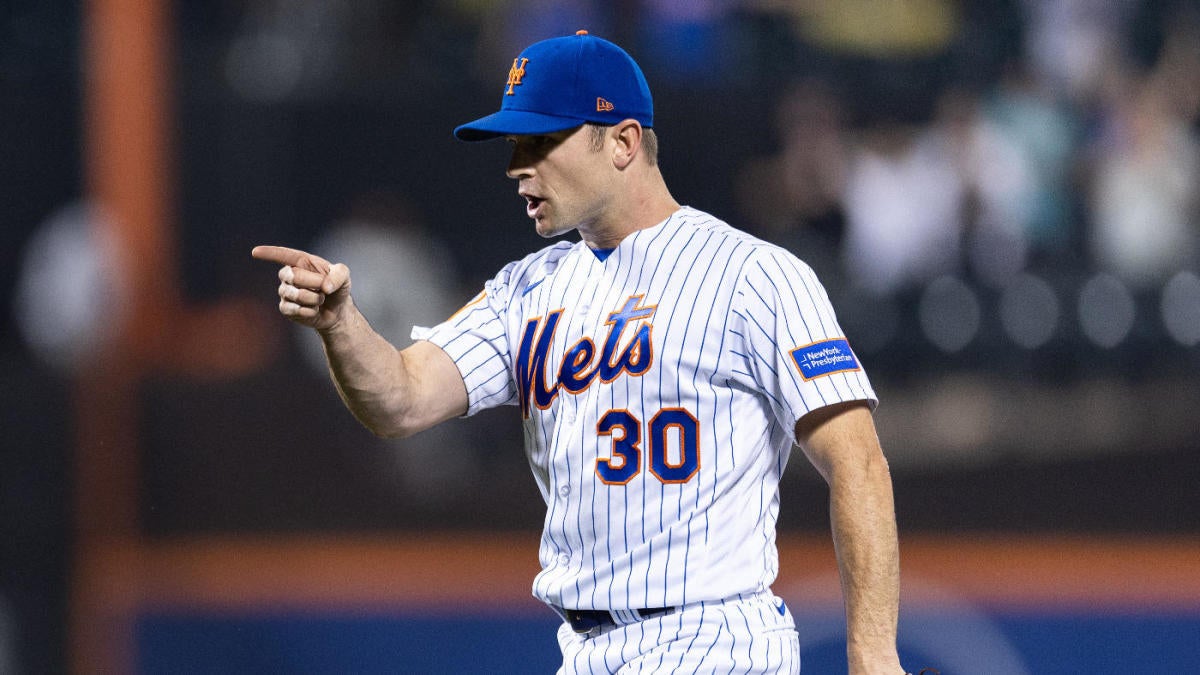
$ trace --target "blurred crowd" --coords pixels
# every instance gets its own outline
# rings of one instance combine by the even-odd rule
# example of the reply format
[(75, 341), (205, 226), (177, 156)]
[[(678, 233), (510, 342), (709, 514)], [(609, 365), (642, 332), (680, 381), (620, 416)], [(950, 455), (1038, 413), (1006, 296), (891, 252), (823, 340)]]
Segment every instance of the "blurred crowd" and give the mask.
[[(1195, 500), (1194, 480), (1164, 490), (1170, 478), (1195, 474), (1194, 383), (1200, 356), (1200, 0), (295, 0), (171, 0), (173, 206), (184, 302), (217, 305), (225, 340), (188, 348), (241, 351), (237, 372), (174, 372), (147, 380), (139, 391), (140, 525), (148, 533), (528, 525), (541, 516), (510, 416), (470, 420), (387, 448), (339, 410), (313, 337), (274, 314), (272, 273), (248, 259), (252, 244), (300, 246), (352, 266), (356, 298), (377, 329), (401, 345), (411, 325), (435, 323), (472, 295), (502, 264), (540, 246), (503, 171), (507, 148), (462, 148), (448, 134), (453, 125), (492, 109), (509, 62), (527, 43), (584, 29), (625, 46), (642, 63), (655, 95), (663, 171), (677, 198), (790, 249), (818, 271), (878, 388), (902, 387), (879, 412), (898, 481), (916, 474), (921, 489), (897, 491), (908, 523), (943, 524), (950, 510), (930, 500), (928, 466), (944, 469), (946, 494), (1001, 494), (977, 509), (953, 508), (967, 527), (1194, 528), (1195, 516), (1161, 517), (1163, 502)], [(74, 437), (71, 378), (114, 334), (130, 264), (104, 224), (113, 215), (86, 198), (85, 2), (18, 0), (0, 7), (0, 299), (0, 425), (5, 427), (0, 594), (0, 673), (13, 670), (8, 648), (18, 616), (54, 664), (63, 637)], [(1081, 457), (1116, 457), (1081, 481), (1069, 467), (1046, 480), (1038, 455), (1048, 462)], [(821, 511), (790, 500), (789, 524), (819, 528), (803, 514)], [(1074, 505), (1077, 521), (1061, 522), (1055, 512), (1065, 493)], [(970, 472), (1007, 455), (1010, 473)], [(1148, 420), (1145, 434), (1126, 419)], [(933, 384), (906, 382), (918, 372)]]
[[(1190, 347), (1200, 342), (1200, 281), (1196, 276), (1200, 215), (1200, 5), (1181, 2), (1063, 2), (1016, 3), (852, 2), (821, 10), (791, 2), (809, 49), (818, 50), (829, 66), (794, 83), (779, 100), (775, 122), (779, 151), (750, 162), (740, 178), (741, 203), (754, 228), (814, 261), (834, 286), (856, 292), (852, 304), (871, 306), (866, 334), (883, 346), (895, 327), (894, 311), (870, 298), (906, 298), (928, 340), (943, 351), (956, 352), (972, 342), (991, 308), (1010, 346), (1032, 349), (1072, 336), (1109, 350), (1138, 335)], [(897, 15), (885, 30), (877, 21), (881, 3)]]
[[(836, 4), (806, 0), (422, 0), (415, 3), (250, 0), (232, 3), (176, 3), (184, 118), (190, 101), (202, 108), (220, 91), (247, 108), (244, 120), (220, 113), (232, 129), (216, 136), (230, 148), (218, 160), (225, 184), (236, 183), (243, 156), (256, 154), (276, 172), (308, 171), (286, 147), (300, 130), (280, 131), (275, 113), (338, 101), (384, 109), (439, 82), (472, 83), (474, 99), (494, 89), (496, 67), (531, 41), (584, 28), (625, 45), (642, 62), (659, 99), (661, 124), (710, 111), (672, 109), (673, 96), (700, 97), (744, 129), (722, 138), (667, 136), (664, 162), (668, 177), (704, 173), (690, 182), (730, 196), (727, 203), (698, 203), (737, 225), (793, 250), (824, 278), (858, 347), (889, 370), (888, 354), (941, 353), (984, 362), (997, 350), (1070, 350), (1081, 343), (1101, 354), (1161, 345), (1186, 349), (1200, 343), (1200, 36), (1200, 3), (1193, 0), (847, 0)], [(104, 272), (104, 254), (89, 260), (93, 273), (60, 262), (81, 259), (68, 227), (91, 209), (71, 204), (47, 215), (38, 236), (27, 237), (13, 306), (27, 340), (53, 360), (73, 353), (65, 335), (97, 335), (84, 326), (87, 304), (73, 275)], [(375, 179), (351, 187), (339, 206), (308, 225), (280, 224), (261, 233), (308, 246), (333, 241), (346, 248), (406, 255), (403, 235), (369, 232), (369, 226), (406, 229), (455, 249), (473, 246), (433, 215), (438, 199)], [(224, 184), (216, 200), (253, 202), (256, 206), (206, 206), (202, 223), (185, 224), (184, 247), (203, 264), (219, 263), (246, 222), (304, 221), (313, 211), (274, 182), (249, 195)], [(473, 294), (477, 276), (447, 274), (456, 267), (498, 268), (486, 245), (436, 266), (386, 264), (406, 287), (420, 287), (438, 309)], [(403, 217), (366, 222), (349, 212), (373, 198), (410, 203)], [(703, 157), (720, 157), (722, 176), (707, 170)], [(298, 178), (289, 189), (323, 189)], [(215, 199), (201, 185), (197, 201)]]

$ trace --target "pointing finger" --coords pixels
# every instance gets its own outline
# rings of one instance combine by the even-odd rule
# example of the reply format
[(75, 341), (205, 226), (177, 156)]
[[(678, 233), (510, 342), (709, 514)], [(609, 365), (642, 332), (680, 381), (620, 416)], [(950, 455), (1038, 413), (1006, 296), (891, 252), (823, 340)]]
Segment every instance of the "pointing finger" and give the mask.
[(306, 256), (305, 252), (285, 247), (260, 245), (253, 248), (251, 254), (253, 258), (285, 265), (293, 265), (299, 263)]
[(278, 246), (257, 246), (252, 249), (251, 254), (253, 258), (266, 261), (322, 273), (327, 272), (331, 266), (329, 262), (318, 256), (300, 250)]

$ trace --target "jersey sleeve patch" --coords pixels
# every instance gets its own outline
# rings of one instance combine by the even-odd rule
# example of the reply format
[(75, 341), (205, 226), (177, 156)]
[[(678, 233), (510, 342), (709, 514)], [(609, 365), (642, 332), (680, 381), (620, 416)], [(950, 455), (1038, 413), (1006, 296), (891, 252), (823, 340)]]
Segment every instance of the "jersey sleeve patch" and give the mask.
[(860, 366), (846, 338), (837, 338), (817, 342), (794, 349), (790, 352), (793, 361), (796, 365), (802, 378), (807, 381), (820, 377), (837, 373), (861, 370)]

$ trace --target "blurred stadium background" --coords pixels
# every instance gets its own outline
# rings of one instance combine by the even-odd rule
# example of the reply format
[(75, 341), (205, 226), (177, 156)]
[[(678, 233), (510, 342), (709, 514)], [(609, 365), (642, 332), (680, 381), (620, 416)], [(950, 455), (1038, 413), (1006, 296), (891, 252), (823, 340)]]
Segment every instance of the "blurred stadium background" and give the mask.
[[(507, 146), (457, 144), (451, 127), (494, 108), (510, 59), (528, 42), (584, 28), (622, 44), (643, 64), (655, 95), (663, 169), (676, 197), (791, 249), (819, 270), (883, 400), (877, 418), (894, 471), (905, 577), (900, 644), (909, 664), (954, 673), (1195, 672), (1200, 669), (1200, 195), (1200, 3), (1181, 0), (687, 0), (355, 0), (90, 0), (10, 0), (0, 6), (0, 440), (0, 672), (546, 672), (555, 668), (554, 617), (528, 596), (542, 507), (522, 456), (517, 415), (497, 410), (400, 443), (372, 438), (339, 405), (312, 339), (275, 314), (273, 271), (249, 260), (254, 243), (296, 245), (351, 263), (360, 303), (379, 330), (406, 345), (409, 326), (447, 316), (504, 263), (540, 246), (504, 173)], [(798, 461), (783, 484), (781, 593), (799, 616), (806, 672), (844, 672), (839, 605), (820, 477)]]

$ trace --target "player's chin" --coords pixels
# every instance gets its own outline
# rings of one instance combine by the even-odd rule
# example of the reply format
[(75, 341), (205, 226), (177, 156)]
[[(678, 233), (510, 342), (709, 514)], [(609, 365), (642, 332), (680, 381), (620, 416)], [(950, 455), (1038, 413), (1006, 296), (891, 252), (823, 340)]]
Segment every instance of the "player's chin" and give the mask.
[(535, 230), (540, 237), (547, 238), (552, 238), (563, 234), (572, 229), (544, 216), (534, 217)]

